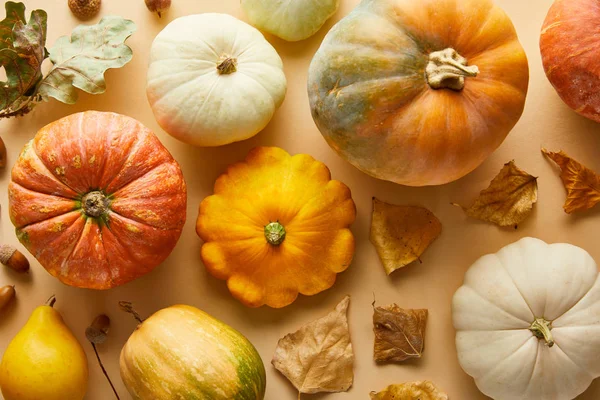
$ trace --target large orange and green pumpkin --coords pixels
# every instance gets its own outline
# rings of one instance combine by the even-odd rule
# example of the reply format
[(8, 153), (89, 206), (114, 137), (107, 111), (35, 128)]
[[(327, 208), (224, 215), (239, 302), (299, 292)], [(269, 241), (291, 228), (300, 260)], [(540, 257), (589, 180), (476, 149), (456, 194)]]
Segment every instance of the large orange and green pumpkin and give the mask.
[(563, 101), (579, 114), (600, 123), (600, 39), (600, 3), (596, 0), (556, 0), (550, 7), (542, 28), (540, 40), (540, 48), (545, 72), (549, 80)]
[(120, 360), (121, 377), (131, 396), (136, 400), (172, 400), (176, 399), (197, 400), (263, 400), (266, 388), (266, 378), (264, 364), (254, 346), (238, 331), (198, 309), (187, 305), (176, 305), (158, 311), (139, 325), (122, 349)]
[(331, 147), (357, 168), (377, 178), (413, 186), (443, 184), (460, 178), (480, 165), (502, 142), (521, 116), (524, 106), (529, 77), (527, 59), (511, 21), (504, 11), (489, 0), (363, 0), (355, 9), (332, 28), (325, 38), (310, 65), (308, 87), (311, 111), (317, 126)]
[(13, 168), (9, 188), (9, 212), (19, 240), (33, 254), (46, 270), (66, 284), (83, 288), (106, 289), (123, 284), (149, 272), (168, 256), (180, 236), (186, 218), (186, 187), (179, 165), (151, 131), (134, 119), (114, 113), (89, 111), (68, 116), (43, 127), (25, 147)]

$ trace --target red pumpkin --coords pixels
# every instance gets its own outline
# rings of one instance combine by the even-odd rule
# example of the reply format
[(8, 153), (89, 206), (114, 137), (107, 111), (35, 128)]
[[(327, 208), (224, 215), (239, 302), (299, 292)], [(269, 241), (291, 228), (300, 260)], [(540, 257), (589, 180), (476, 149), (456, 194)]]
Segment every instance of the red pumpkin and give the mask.
[(540, 40), (540, 47), (545, 73), (563, 101), (579, 114), (600, 123), (600, 39), (600, 5), (598, 0), (557, 0), (551, 7), (543, 25)]
[(23, 150), (13, 169), (9, 190), (10, 215), (20, 241), (52, 275), (69, 285), (97, 289), (106, 289), (126, 283), (149, 272), (169, 255), (180, 236), (186, 218), (186, 187), (179, 165), (151, 131), (134, 119), (119, 114), (89, 111), (65, 117), (42, 128)]

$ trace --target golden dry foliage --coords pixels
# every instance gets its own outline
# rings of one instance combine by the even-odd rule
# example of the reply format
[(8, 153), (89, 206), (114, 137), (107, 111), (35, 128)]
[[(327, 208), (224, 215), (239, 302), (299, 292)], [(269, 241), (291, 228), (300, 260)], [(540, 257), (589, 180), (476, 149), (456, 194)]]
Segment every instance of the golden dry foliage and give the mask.
[(371, 400), (448, 400), (448, 396), (437, 388), (436, 385), (429, 381), (419, 381), (415, 382), (391, 385), (379, 393), (371, 392), (370, 394)]
[(560, 177), (564, 185), (567, 192), (567, 197), (563, 207), (566, 213), (570, 213), (587, 210), (593, 207), (600, 202), (600, 175), (576, 161), (562, 151), (557, 153), (542, 149), (543, 154), (550, 158), (560, 167), (561, 171)]
[(494, 223), (500, 226), (508, 226), (517, 225), (529, 216), (538, 197), (537, 178), (520, 169), (515, 165), (514, 161), (507, 162), (500, 172), (491, 182), (488, 188), (484, 189), (470, 207), (467, 208), (455, 203), (453, 205), (461, 207), (469, 217), (475, 218), (485, 221)]
[(329, 314), (304, 326), (299, 330), (279, 340), (272, 362), (273, 366), (289, 379), (300, 393), (337, 392), (347, 391), (353, 384), (353, 366), (354, 356), (348, 327), (347, 312), (351, 297), (347, 296)]
[(370, 240), (375, 247), (386, 272), (388, 274), (411, 263), (416, 260), (420, 261), (420, 257), (433, 241), (440, 235), (442, 227), (440, 222), (431, 211), (425, 208), (416, 206), (401, 206), (389, 204), (374, 198), (370, 236)]
[(420, 358), (424, 350), (425, 340), (425, 335), (428, 313), (428, 309), (401, 309), (396, 303), (381, 307), (374, 307), (373, 321), (375, 337), (374, 348), (374, 358), (376, 362), (401, 362), (411, 358)]

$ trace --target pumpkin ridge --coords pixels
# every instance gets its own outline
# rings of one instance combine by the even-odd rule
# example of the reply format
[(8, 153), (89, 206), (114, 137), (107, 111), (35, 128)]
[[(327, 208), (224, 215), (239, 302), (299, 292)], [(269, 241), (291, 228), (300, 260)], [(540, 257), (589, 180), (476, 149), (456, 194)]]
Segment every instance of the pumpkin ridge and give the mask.
[[(30, 142), (32, 151), (31, 153), (33, 157), (37, 158), (39, 162), (45, 169), (48, 174), (43, 174), (46, 176), (61, 184), (65, 188), (74, 193), (79, 194), (79, 192), (75, 190), (65, 183), (60, 180), (51, 170), (44, 162), (42, 158), (39, 155), (33, 139)], [(71, 200), (70, 198), (64, 197)], [(58, 197), (63, 197), (59, 195)], [(31, 190), (33, 189), (28, 189)]]
[(74, 203), (72, 209), (66, 212), (59, 214), (55, 215), (51, 215), (46, 218), (42, 219), (23, 225), (17, 225), (11, 213), (10, 217), (11, 221), (12, 221), (16, 228), (20, 229), (38, 223), (47, 221), (51, 219), (79, 209), (76, 204), (78, 203), (73, 199), (72, 199), (58, 195), (48, 194), (46, 193), (36, 192), (21, 185), (21, 184), (14, 181), (9, 182), (9, 197), (10, 195), (10, 185), (17, 186), (22, 190), (27, 192), (31, 192), (33, 194), (39, 193), (43, 195), (51, 197), (55, 197), (62, 200), (67, 200)]
[[(578, 301), (573, 304), (570, 308), (566, 310), (559, 316), (552, 321), (554, 324), (554, 322), (558, 322), (562, 317), (568, 313), (573, 309), (587, 297), (590, 292), (591, 292), (595, 285), (591, 285), (589, 289), (584, 293)], [(556, 327), (554, 329), (558, 329), (562, 327), (560, 326)], [(573, 326), (567, 326), (570, 327), (575, 327)], [(566, 326), (561, 326), (564, 327)]]
[[(73, 247), (68, 255), (64, 258), (62, 263), (60, 267), (61, 271), (67, 263), (68, 263), (75, 252), (84, 238), (85, 237), (84, 232), (85, 229), (88, 224), (92, 224), (96, 222), (96, 218), (87, 217), (83, 216), (86, 220), (82, 227), (81, 231), (79, 233), (79, 237), (77, 241)], [(111, 285), (114, 284), (113, 276), (112, 271), (109, 263), (107, 263), (108, 273)], [(104, 248), (104, 244), (101, 236), (102, 228), (99, 229), (100, 241), (104, 249), (106, 254), (106, 249)], [(66, 275), (69, 275), (68, 270)], [(72, 280), (70, 277), (69, 279), (71, 282)]]
[[(493, 11), (498, 7), (488, 0), (487, 4), (488, 8), (485, 15), (486, 19), (482, 21), (479, 21), (479, 29), (469, 37), (473, 38), (478, 38), (484, 29), (491, 20), (494, 15)], [(496, 47), (490, 47), (475, 53), (465, 52), (465, 57), (469, 59), (473, 58), (482, 53), (487, 51), (487, 49), (493, 50)], [(503, 38), (506, 41), (502, 44), (513, 41), (514, 37), (507, 36)], [(513, 36), (516, 36), (516, 31), (513, 26)], [(465, 43), (464, 46), (466, 48), (470, 47), (468, 43)], [(452, 42), (456, 42), (457, 38), (453, 38)], [(508, 16), (504, 13), (505, 18)], [(460, 32), (457, 34), (460, 35)]]
[[(42, 220), (41, 220), (27, 224), (20, 226), (15, 226), (17, 230), (22, 230), (28, 228), (35, 227), (35, 225), (49, 222), (57, 218), (63, 217), (69, 214), (74, 213), (80, 213), (81, 215), (81, 210), (80, 208), (76, 208), (66, 213), (59, 214), (55, 216)], [(67, 228), (72, 225), (70, 225), (65, 228)]]
[[(510, 355), (499, 362), (491, 368), (484, 374), (476, 378), (479, 380), (484, 380), (490, 375), (494, 373), (498, 369), (503, 366), (504, 363), (511, 359), (516, 357), (518, 355), (519, 351), (523, 349), (532, 339), (538, 340), (532, 333), (531, 337), (528, 337), (519, 347), (512, 351)], [(539, 344), (537, 342), (535, 348), (539, 348)], [(488, 393), (483, 393), (486, 394)]]
[(540, 356), (540, 350), (539, 352), (540, 346), (538, 346), (540, 345), (536, 346), (536, 352), (535, 361), (531, 370), (531, 374), (530, 377), (527, 382), (528, 382), (527, 391), (528, 391), (530, 386), (538, 364)]
[(206, 94), (201, 105), (197, 110), (192, 120), (192, 125), (194, 125), (198, 117), (204, 110), (206, 106), (209, 102), (209, 100), (215, 88), (218, 85), (219, 81), (219, 77), (214, 77), (210, 88)]
[[(99, 240), (104, 250), (104, 254), (106, 254), (107, 263), (106, 264), (108, 268), (108, 274), (111, 284), (109, 287), (114, 287), (116, 283), (115, 276), (117, 272), (111, 268), (110, 267), (111, 264), (108, 250), (106, 248), (104, 239), (103, 234), (103, 229), (99, 229), (100, 240)], [(110, 230), (107, 223), (106, 225), (105, 223), (105, 228)], [(112, 236), (115, 237), (114, 233)], [(124, 250), (127, 251), (127, 249)]]
[[(123, 161), (119, 168), (114, 171), (118, 171), (104, 186), (101, 190), (107, 194), (108, 196), (112, 196), (122, 188), (128, 185), (133, 181), (138, 179), (145, 174), (136, 177), (132, 177), (131, 180), (112, 190), (108, 190), (115, 181), (121, 174), (131, 157), (135, 155), (135, 151), (141, 147), (144, 143), (143, 140), (145, 136), (150, 136), (147, 134), (153, 133), (144, 128), (144, 134), (138, 134), (135, 141), (129, 148), (129, 150), (125, 157), (123, 157)], [(106, 163), (106, 159), (103, 166), (103, 173), (102, 177), (104, 177)], [(161, 163), (151, 169), (152, 170), (164, 163)]]
[[(83, 236), (82, 234), (88, 221), (85, 221), (81, 226), (81, 231), (80, 229), (77, 235), (78, 239), (74, 243), (67, 257), (66, 256), (60, 266), (61, 270), (68, 261), (74, 252), (81, 240)], [(65, 231), (70, 227), (74, 226), (76, 222), (77, 224), (78, 219), (75, 219), (71, 225), (69, 227), (65, 228)], [(50, 248), (52, 246), (52, 242), (53, 244), (58, 238), (49, 243)]]
[[(142, 174), (142, 175), (135, 177), (130, 181), (124, 184), (118, 188), (115, 188), (110, 194), (103, 190), (107, 196), (111, 198), (119, 197), (120, 192), (132, 184), (136, 181), (144, 177), (150, 173), (168, 163), (173, 164), (174, 159), (169, 161), (158, 164)], [(117, 177), (115, 177), (110, 184), (106, 185), (107, 189)], [(128, 197), (123, 197), (126, 198)]]
[(564, 351), (560, 345), (561, 344), (555, 343), (556, 344), (552, 347), (557, 347), (565, 356), (570, 362), (573, 366), (574, 366), (579, 370), (583, 372), (587, 375), (592, 379), (595, 379), (595, 376), (591, 375), (588, 370), (584, 369), (576, 363), (573, 360), (569, 354)]
[(273, 108), (276, 109), (276, 105), (275, 100), (272, 95), (264, 85), (264, 84), (254, 77), (251, 76), (245, 73), (241, 70), (236, 71), (241, 75), (245, 76), (247, 79), (253, 82), (263, 89), (264, 91), (267, 95), (270, 100), (271, 98)]
[[(337, 98), (340, 94), (338, 93), (343, 90), (359, 84), (368, 84), (373, 82), (394, 80), (405, 80), (410, 77), (414, 77), (416, 78), (420, 75), (416, 69), (413, 74), (401, 75), (380, 77), (362, 80), (358, 80), (350, 83), (346, 85), (334, 87), (329, 90), (326, 96), (329, 97), (333, 97)], [(402, 99), (403, 101), (407, 98), (410, 99), (405, 103), (409, 104), (413, 100), (422, 93), (426, 91), (428, 85), (424, 84), (422, 90), (414, 90), (416, 92), (412, 98), (408, 98), (408, 97)], [(397, 110), (401, 110), (398, 107)], [(332, 93), (335, 91), (337, 93)]]
[(161, 102), (166, 97), (171, 93), (182, 87), (182, 86), (190, 84), (201, 78), (203, 78), (212, 73), (207, 71), (208, 72), (204, 73), (198, 75), (194, 78), (191, 80), (184, 81), (180, 83), (180, 84), (170, 88), (165, 92), (160, 95), (160, 97), (155, 97), (152, 102), (154, 105)]
[(534, 318), (536, 317), (536, 313), (533, 312), (533, 309), (529, 303), (527, 299), (520, 288), (516, 283), (514, 277), (510, 272), (504, 265), (504, 264), (500, 258), (495, 255), (499, 264), (503, 270), (507, 273), (510, 278), (510, 280), (513, 284), (519, 294), (523, 299), (525, 303), (529, 309)]
[[(514, 318), (519, 321), (523, 322), (527, 327), (532, 323), (527, 321), (526, 321), (511, 313), (485, 297), (476, 290), (471, 286), (465, 286), (469, 289), (474, 293), (482, 300), (486, 303), (491, 305), (506, 314)], [(531, 309), (525, 300), (525, 303), (529, 309), (535, 319), (535, 314), (531, 310)], [(522, 328), (514, 328), (509, 330), (515, 330), (526, 329), (526, 327)], [(511, 280), (512, 282), (512, 277)], [(498, 329), (493, 329), (496, 330)]]
[[(120, 218), (125, 222), (128, 222), (142, 225), (147, 228), (159, 230), (159, 231), (170, 232), (172, 231), (175, 232), (179, 231), (182, 228), (163, 228), (150, 225), (144, 222), (133, 219), (125, 216), (119, 213), (112, 209), (108, 210), (112, 214), (114, 214)], [(109, 230), (110, 228), (110, 224), (106, 222), (105, 227), (106, 225)]]

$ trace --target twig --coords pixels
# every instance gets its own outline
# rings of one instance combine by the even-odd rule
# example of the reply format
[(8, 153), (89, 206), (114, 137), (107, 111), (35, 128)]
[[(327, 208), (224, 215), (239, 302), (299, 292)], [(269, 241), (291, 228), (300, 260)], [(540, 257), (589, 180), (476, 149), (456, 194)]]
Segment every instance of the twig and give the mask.
[(96, 344), (92, 342), (93, 343), (91, 343), (98, 361), (103, 373), (108, 381), (117, 399), (118, 400), (120, 400), (120, 398), (103, 364), (101, 360), (98, 352), (96, 346)]

